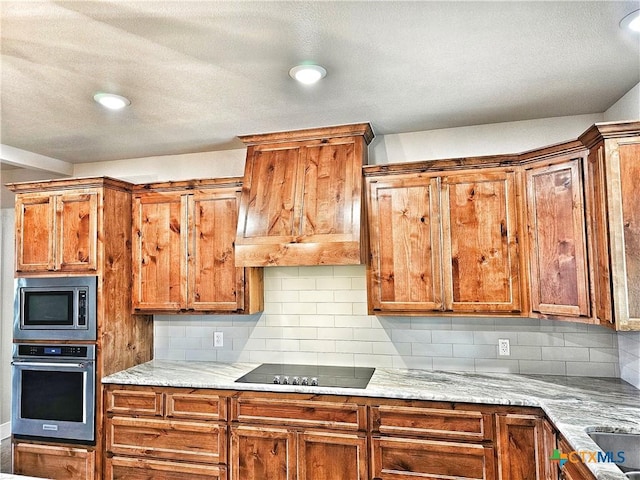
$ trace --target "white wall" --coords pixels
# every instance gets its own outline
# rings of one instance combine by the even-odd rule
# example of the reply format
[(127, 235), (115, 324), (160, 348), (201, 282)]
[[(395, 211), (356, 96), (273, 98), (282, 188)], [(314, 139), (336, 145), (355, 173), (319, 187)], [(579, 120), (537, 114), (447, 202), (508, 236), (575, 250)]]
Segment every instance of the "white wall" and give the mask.
[(2, 208), (0, 212), (0, 269), (1, 273), (0, 282), (0, 396), (0, 425), (10, 422), (11, 402), (11, 356), (13, 313), (13, 281), (14, 259), (14, 237), (13, 233), (14, 219), (13, 209)]
[(628, 92), (622, 97), (604, 113), (604, 121), (640, 120), (640, 83), (638, 83)]

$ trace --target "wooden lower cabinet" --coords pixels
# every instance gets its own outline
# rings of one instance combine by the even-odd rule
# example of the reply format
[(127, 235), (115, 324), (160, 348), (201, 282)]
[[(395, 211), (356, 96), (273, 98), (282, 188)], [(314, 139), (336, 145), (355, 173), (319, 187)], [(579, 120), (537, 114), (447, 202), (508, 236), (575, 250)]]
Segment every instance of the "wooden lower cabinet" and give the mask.
[(96, 452), (82, 447), (31, 443), (17, 441), (13, 445), (14, 462), (15, 468), (14, 473), (27, 476), (47, 478), (58, 478), (68, 480), (92, 480), (96, 477), (95, 473), (96, 467)]
[[(570, 453), (574, 450), (564, 438), (560, 438), (558, 445), (560, 451), (564, 454), (568, 454), (568, 458), (560, 470), (560, 480), (595, 480), (595, 476), (590, 472), (584, 463), (583, 464), (579, 455), (571, 455)], [(554, 465), (556, 466), (559, 464), (554, 461)]]
[(556, 432), (539, 409), (532, 408), (326, 395), (239, 391), (218, 391), (203, 389), (108, 385), (105, 394), (105, 453), (103, 473), (106, 480), (188, 479), (241, 480), (377, 480), (455, 479), (460, 480), (558, 480), (557, 463), (550, 460), (556, 445)]
[(106, 480), (124, 479), (129, 480), (166, 479), (178, 480), (205, 479), (227, 480), (228, 427), (227, 422), (227, 396), (216, 391), (201, 389), (108, 385), (105, 394), (105, 434), (106, 456), (104, 463), (104, 476)]

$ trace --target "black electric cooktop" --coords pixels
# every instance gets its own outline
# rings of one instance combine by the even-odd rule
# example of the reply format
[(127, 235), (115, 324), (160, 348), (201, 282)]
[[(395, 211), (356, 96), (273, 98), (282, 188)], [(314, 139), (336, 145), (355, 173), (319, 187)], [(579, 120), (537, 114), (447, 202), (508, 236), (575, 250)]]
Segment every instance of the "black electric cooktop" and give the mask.
[(290, 385), (334, 387), (351, 388), (366, 388), (375, 370), (374, 368), (360, 367), (327, 366), (288, 364), (268, 364), (263, 364), (236, 380), (237, 383), (273, 384)]

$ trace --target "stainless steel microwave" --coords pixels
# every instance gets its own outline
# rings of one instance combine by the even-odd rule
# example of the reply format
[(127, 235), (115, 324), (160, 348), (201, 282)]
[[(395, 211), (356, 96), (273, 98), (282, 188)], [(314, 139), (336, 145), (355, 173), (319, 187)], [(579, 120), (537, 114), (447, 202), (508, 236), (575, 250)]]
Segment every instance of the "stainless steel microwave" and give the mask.
[(97, 276), (83, 276), (81, 277), (59, 277), (17, 278), (15, 282), (14, 313), (14, 340), (96, 340)]

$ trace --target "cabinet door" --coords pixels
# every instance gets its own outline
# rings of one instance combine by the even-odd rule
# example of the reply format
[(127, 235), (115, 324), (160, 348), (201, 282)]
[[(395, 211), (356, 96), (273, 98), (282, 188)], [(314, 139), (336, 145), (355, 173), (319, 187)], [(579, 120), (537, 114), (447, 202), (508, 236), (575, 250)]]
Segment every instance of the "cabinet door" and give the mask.
[(14, 473), (31, 477), (39, 477), (56, 480), (93, 480), (95, 476), (95, 464), (96, 458), (95, 451), (89, 450), (79, 447), (60, 446), (23, 443), (15, 443), (14, 448)]
[(180, 194), (172, 193), (165, 194), (155, 193), (134, 196), (133, 205), (133, 307), (137, 309), (177, 311), (186, 307), (187, 287), (187, 267), (186, 248), (188, 235), (187, 228), (187, 218), (186, 197)]
[(532, 311), (543, 314), (570, 316), (589, 316), (589, 283), (587, 271), (586, 235), (583, 185), (580, 158), (553, 165), (530, 169), (526, 171), (528, 224), (530, 245), (531, 285)]
[(234, 188), (197, 192), (189, 196), (189, 274), (188, 303), (187, 308), (195, 310), (224, 311), (242, 311), (244, 307), (244, 269), (235, 265), (234, 244), (237, 226), (239, 190)]
[(298, 457), (298, 480), (367, 480), (367, 466), (366, 437), (361, 435), (331, 432), (312, 432), (306, 431), (299, 434)]
[(56, 213), (56, 269), (63, 271), (95, 271), (97, 267), (98, 213), (99, 194), (94, 192), (86, 193), (68, 193), (57, 196)]
[(484, 480), (492, 480), (496, 478), (495, 473), (494, 451), (491, 447), (475, 444), (435, 441), (404, 438), (381, 437), (372, 439), (372, 477), (381, 480), (413, 480), (417, 478), (428, 479)]
[(438, 179), (413, 175), (388, 178), (367, 178), (369, 198), (369, 224), (371, 267), (368, 271), (369, 300), (371, 313), (379, 312), (416, 312), (443, 309), (443, 298), (441, 274), (441, 259)]
[(230, 457), (231, 461), (231, 480), (293, 480), (297, 479), (296, 468), (296, 441), (295, 432), (283, 428), (239, 426), (232, 428)]
[(542, 457), (545, 452), (544, 445), (544, 437), (542, 427), (542, 419), (531, 415), (508, 414), (508, 415), (497, 415), (498, 467), (500, 474), (500, 478), (512, 480), (539, 480), (548, 479), (545, 475), (547, 468), (546, 463), (550, 462), (549, 457)]
[(495, 172), (452, 175), (442, 178), (443, 261), (445, 302), (445, 309), (463, 312), (520, 312), (521, 302), (516, 197), (515, 172)]
[(55, 260), (54, 256), (55, 240), (55, 196), (46, 194), (24, 194), (16, 196), (15, 205), (16, 247), (16, 272), (32, 272), (49, 271), (55, 269)]

